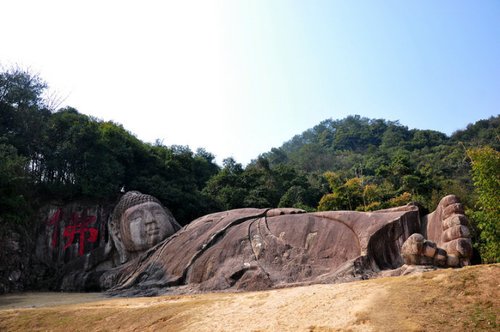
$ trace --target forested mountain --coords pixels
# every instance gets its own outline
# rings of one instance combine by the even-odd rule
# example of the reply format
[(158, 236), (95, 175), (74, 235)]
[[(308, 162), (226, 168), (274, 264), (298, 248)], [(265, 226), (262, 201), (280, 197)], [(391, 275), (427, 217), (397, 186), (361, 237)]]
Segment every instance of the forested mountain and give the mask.
[[(405, 204), (416, 200), (429, 210), (434, 209), (440, 198), (449, 193), (457, 194), (471, 211), (484, 209), (488, 204), (493, 227), (488, 236), (498, 239), (498, 205), (500, 186), (499, 172), (500, 116), (481, 120), (449, 136), (436, 131), (411, 129), (397, 122), (352, 116), (339, 120), (328, 119), (269, 152), (264, 153), (245, 167), (230, 157), (224, 161), (222, 167), (217, 165), (212, 154), (202, 149), (194, 152), (187, 147), (143, 143), (119, 124), (89, 117), (72, 108), (53, 110), (42, 96), (47, 86), (39, 77), (21, 69), (15, 68), (0, 73), (0, 223), (27, 224), (38, 207), (45, 202), (84, 199), (111, 203), (116, 201), (123, 190), (137, 190), (157, 196), (183, 225), (201, 215), (220, 210), (244, 207), (297, 207), (312, 211), (345, 209), (366, 211)], [(492, 185), (488, 192), (494, 202), (481, 205), (481, 191), (474, 191), (474, 186), (486, 182)], [(478, 174), (470, 175), (476, 157)], [(473, 228), (478, 242), (480, 232), (488, 233), (477, 227)], [(494, 250), (498, 261), (498, 240)]]
[[(500, 116), (498, 116), (469, 125), (466, 129), (455, 132), (451, 137), (437, 131), (410, 129), (398, 123), (381, 119), (369, 119), (358, 116), (350, 116), (341, 120), (327, 120), (284, 143), (280, 148), (275, 148), (259, 157), (268, 160), (271, 166), (286, 165), (307, 173), (327, 173), (331, 189), (340, 187), (350, 181), (350, 186), (359, 181), (358, 188), (350, 188), (359, 191), (359, 195), (363, 196), (362, 190), (367, 189), (371, 195), (379, 196), (369, 199), (365, 196), (365, 203), (383, 202), (406, 193), (411, 194), (412, 199), (419, 201), (429, 208), (434, 208), (438, 198), (447, 193), (453, 192), (467, 200), (472, 188), (470, 177), (470, 162), (467, 157), (466, 149), (488, 145), (497, 150), (500, 148), (499, 131)], [(358, 204), (338, 201), (326, 208), (358, 208), (363, 198), (358, 196)]]

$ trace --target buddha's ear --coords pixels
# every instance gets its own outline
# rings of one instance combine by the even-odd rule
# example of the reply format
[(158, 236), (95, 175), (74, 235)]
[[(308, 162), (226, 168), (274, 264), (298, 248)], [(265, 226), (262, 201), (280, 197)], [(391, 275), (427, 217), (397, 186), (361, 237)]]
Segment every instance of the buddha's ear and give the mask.
[(128, 254), (123, 243), (118, 226), (117, 221), (112, 218), (111, 217), (108, 221), (108, 227), (111, 237), (112, 243), (113, 241), (114, 246), (118, 252), (119, 256), (120, 263), (122, 264), (129, 260), (128, 259)]

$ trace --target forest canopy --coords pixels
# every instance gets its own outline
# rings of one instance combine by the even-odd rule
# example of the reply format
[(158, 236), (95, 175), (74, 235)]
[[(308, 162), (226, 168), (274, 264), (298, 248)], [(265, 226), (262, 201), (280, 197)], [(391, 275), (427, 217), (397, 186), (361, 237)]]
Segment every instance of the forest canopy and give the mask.
[(156, 196), (170, 209), (182, 225), (200, 216), (212, 212), (244, 207), (294, 207), (309, 210), (349, 210), (370, 211), (417, 201), (429, 210), (433, 210), (441, 197), (450, 193), (458, 195), (470, 211), (476, 246), (484, 251), (483, 256), (489, 261), (498, 261), (498, 195), (499, 174), (498, 155), (500, 147), (499, 116), (481, 120), (449, 136), (434, 130), (410, 129), (396, 121), (363, 118), (357, 115), (338, 120), (328, 119), (268, 152), (263, 153), (245, 167), (232, 158), (225, 159), (222, 166), (216, 165), (214, 155), (202, 148), (194, 152), (187, 146), (166, 146), (159, 142), (152, 144), (143, 142), (119, 124), (87, 116), (70, 107), (55, 110), (44, 96), (48, 85), (38, 76), (20, 68), (11, 68), (0, 73), (0, 223), (28, 224), (39, 207), (46, 202), (80, 200), (114, 203), (124, 190), (137, 190)]

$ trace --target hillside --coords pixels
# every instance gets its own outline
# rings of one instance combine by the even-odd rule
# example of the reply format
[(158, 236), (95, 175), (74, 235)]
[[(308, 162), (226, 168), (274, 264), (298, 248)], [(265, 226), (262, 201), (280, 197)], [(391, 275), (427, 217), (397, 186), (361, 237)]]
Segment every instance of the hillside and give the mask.
[[(470, 176), (470, 162), (466, 150), (472, 148), (489, 146), (498, 151), (500, 147), (500, 115), (479, 121), (448, 136), (440, 132), (431, 130), (410, 129), (396, 121), (389, 121), (382, 119), (368, 119), (356, 115), (337, 120), (328, 119), (292, 138), (281, 146), (259, 156), (268, 161), (271, 167), (288, 166), (307, 174), (335, 172), (339, 187), (350, 179), (358, 178), (367, 184), (376, 185), (378, 189), (376, 201), (382, 203), (407, 192), (429, 209), (433, 209), (436, 203), (435, 198), (452, 192), (467, 200), (466, 204), (473, 206), (472, 187)], [(340, 209), (351, 208), (348, 206), (335, 206)]]
[(458, 143), (463, 144), (467, 147), (475, 146), (490, 145), (496, 149), (500, 148), (498, 137), (500, 125), (500, 119), (499, 115), (468, 124), (464, 129), (456, 131), (450, 137), (438, 131), (421, 129), (411, 129), (397, 121), (390, 121), (383, 119), (370, 119), (355, 115), (340, 119), (327, 119), (300, 134), (296, 135), (280, 147), (263, 154), (273, 164), (288, 163), (297, 165), (304, 169), (324, 171), (338, 166), (335, 160), (326, 161), (329, 157), (333, 157), (340, 153), (349, 151), (358, 154), (372, 155), (377, 150), (381, 150), (386, 153), (390, 153), (393, 149), (401, 149), (409, 152), (427, 150), (442, 145), (454, 146)]
[(350, 283), (331, 285), (318, 285), (249, 293), (220, 293), (126, 299), (107, 299), (95, 302), (77, 303), (80, 295), (76, 294), (73, 300), (76, 304), (53, 306), (45, 305), (35, 308), (6, 309), (14, 295), (0, 297), (0, 331), (68, 331), (103, 331), (110, 330), (135, 331), (356, 331), (497, 331), (499, 322), (500, 296), (498, 285), (500, 278), (500, 264), (475, 266), (458, 269), (446, 269), (400, 277), (390, 277)]

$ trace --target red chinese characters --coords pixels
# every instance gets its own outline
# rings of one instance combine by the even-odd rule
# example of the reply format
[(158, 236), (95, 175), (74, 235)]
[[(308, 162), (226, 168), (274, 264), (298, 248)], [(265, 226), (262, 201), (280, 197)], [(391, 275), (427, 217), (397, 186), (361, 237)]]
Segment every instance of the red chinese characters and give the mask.
[[(78, 235), (79, 250), (78, 251), (79, 256), (82, 256), (85, 252), (85, 243), (94, 243), (97, 241), (98, 233), (98, 229), (94, 227), (90, 227), (96, 220), (96, 216), (88, 216), (74, 212), (71, 216), (70, 224), (64, 228), (63, 235), (66, 240), (65, 244), (63, 248), (65, 250), (73, 244), (75, 240), (75, 236)], [(51, 243), (51, 244), (54, 249), (57, 245), (57, 238), (59, 223), (63, 218), (61, 209), (58, 209), (49, 220), (47, 224), (55, 227)]]
[(52, 226), (54, 226), (52, 238), (51, 243), (52, 248), (54, 248), (57, 246), (59, 229), (59, 222), (61, 221), (62, 217), (62, 212), (61, 208), (58, 208), (51, 218), (47, 221), (47, 225)]

